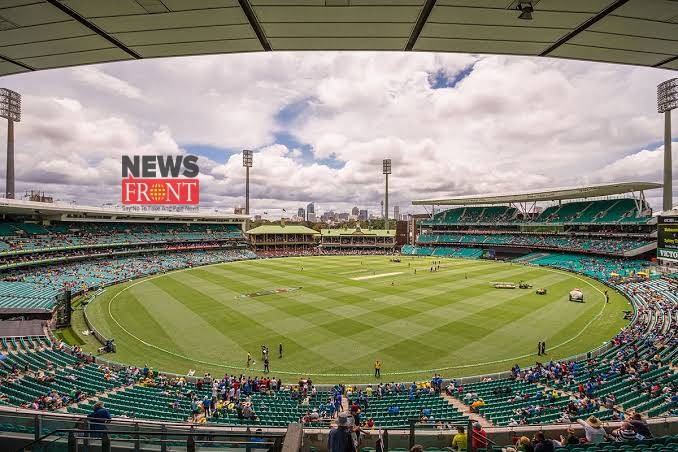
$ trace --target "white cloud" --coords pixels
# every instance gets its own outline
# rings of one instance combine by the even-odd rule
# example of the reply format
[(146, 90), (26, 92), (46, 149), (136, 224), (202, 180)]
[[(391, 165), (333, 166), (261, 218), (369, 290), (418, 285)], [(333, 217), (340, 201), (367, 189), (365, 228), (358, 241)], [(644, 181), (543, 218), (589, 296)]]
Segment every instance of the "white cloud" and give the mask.
[(92, 66), (88, 66), (73, 69), (75, 77), (101, 90), (109, 90), (116, 94), (119, 94), (131, 99), (143, 99), (141, 91), (136, 87), (116, 77), (109, 75), (102, 70)]
[[(197, 57), (126, 62), (5, 77), (6, 86), (24, 93), (24, 120), (16, 126), (18, 188), (37, 188), (90, 203), (118, 200), (121, 154), (184, 152), (189, 145), (204, 145), (236, 151), (247, 148), (257, 150), (251, 179), (254, 210), (292, 209), (316, 200), (320, 209), (343, 209), (356, 205), (376, 211), (383, 192), (382, 158), (392, 158), (391, 203), (407, 212), (411, 199), (475, 193), (497, 192), (623, 179), (657, 179), (661, 173), (661, 150), (642, 150), (662, 138), (663, 122), (655, 110), (655, 85), (673, 74), (663, 70), (556, 60), (498, 56), (486, 57), (459, 54), (339, 53), (283, 53)], [(232, 152), (227, 160), (200, 157), (202, 200), (208, 205), (227, 207), (243, 203), (244, 175), (240, 155)], [(472, 64), (474, 69), (453, 88), (432, 89), (432, 74), (443, 74), (449, 79)], [(336, 160), (337, 165), (323, 165), (324, 159)], [(292, 136), (295, 142), (276, 136)]]

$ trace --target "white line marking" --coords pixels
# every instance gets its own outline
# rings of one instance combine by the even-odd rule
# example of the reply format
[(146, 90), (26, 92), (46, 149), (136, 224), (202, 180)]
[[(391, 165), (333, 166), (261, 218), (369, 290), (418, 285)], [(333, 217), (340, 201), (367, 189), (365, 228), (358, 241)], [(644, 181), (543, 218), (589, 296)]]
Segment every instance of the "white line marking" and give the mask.
[(384, 277), (398, 275), (404, 273), (402, 272), (391, 272), (389, 273), (376, 274), (370, 275), (357, 277), (349, 278), (352, 280), (358, 281)]

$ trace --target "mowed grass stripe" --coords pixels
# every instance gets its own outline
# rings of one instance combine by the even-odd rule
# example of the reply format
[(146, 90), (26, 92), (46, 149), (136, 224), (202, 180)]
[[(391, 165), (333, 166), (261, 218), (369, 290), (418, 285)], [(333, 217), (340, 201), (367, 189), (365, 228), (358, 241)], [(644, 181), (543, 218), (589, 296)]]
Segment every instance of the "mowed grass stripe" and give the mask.
[[(265, 323), (254, 317), (245, 315), (236, 309), (225, 310), (223, 305), (213, 298), (206, 296), (196, 296), (193, 287), (182, 282), (176, 277), (181, 274), (175, 274), (170, 278), (151, 282), (167, 292), (173, 293), (189, 309), (197, 315), (202, 315), (205, 320), (216, 329), (232, 338), (239, 346), (238, 350), (230, 350), (227, 343), (224, 349), (224, 362), (237, 365), (241, 363), (245, 367), (247, 351), (256, 357), (259, 353), (262, 344), (268, 344), (271, 349), (275, 349), (277, 344), (283, 343), (288, 350), (288, 354), (303, 353), (307, 351), (306, 347), (300, 344), (293, 335), (281, 334), (274, 328), (275, 324), (271, 322)], [(194, 333), (205, 336), (206, 344), (218, 343), (218, 338), (214, 338), (200, 331)], [(300, 326), (292, 331), (303, 329), (304, 325), (299, 319), (287, 319), (296, 323)], [(266, 338), (262, 340), (257, 340), (252, 338)]]
[[(157, 317), (168, 332), (172, 324), (189, 318), (176, 335), (192, 334), (191, 342), (176, 350), (190, 350), (185, 354), (216, 365), (193, 364), (199, 371), (224, 372), (217, 364), (245, 365), (245, 352), (250, 351), (258, 361), (261, 343), (275, 350), (280, 342), (285, 346), (285, 358), (271, 360), (272, 371), (290, 371), (296, 376), (323, 373), (371, 374), (374, 358), (384, 361), (384, 373), (474, 364), (472, 368), (451, 371), (447, 376), (459, 376), (506, 369), (510, 364), (477, 366), (483, 362), (508, 358), (534, 352), (535, 337), (548, 340), (550, 346), (575, 334), (598, 313), (593, 301), (576, 307), (563, 300), (572, 287), (584, 287), (587, 297), (594, 297), (593, 290), (573, 275), (532, 267), (490, 261), (401, 257), (402, 263), (394, 263), (384, 256), (321, 257), (272, 259), (237, 262), (172, 273), (134, 286), (139, 296), (161, 299), (178, 306), (156, 315), (155, 311), (164, 305), (158, 300), (149, 304), (154, 309), (144, 315)], [(620, 312), (625, 306), (623, 300), (615, 300), (605, 311), (595, 330), (553, 354), (586, 350), (600, 343), (600, 334), (610, 338), (623, 323)], [(132, 362), (147, 360), (164, 370), (186, 371), (187, 361), (153, 350), (140, 356), (132, 339), (118, 338), (118, 356)], [(535, 286), (532, 290), (500, 290), (490, 287), (489, 281), (517, 281), (522, 278)], [(244, 294), (283, 287), (302, 287), (298, 291), (253, 297), (240, 297)], [(355, 275), (387, 272), (402, 271), (402, 275), (361, 281), (350, 280)], [(337, 382), (371, 382), (369, 377), (339, 378), (315, 376), (314, 381)], [(110, 323), (105, 310), (93, 307), (89, 310), (99, 318), (94, 322)], [(120, 318), (123, 325), (139, 313), (131, 303), (133, 311)], [(537, 297), (533, 291), (542, 286), (548, 288), (549, 296)], [(442, 262), (440, 272), (429, 272), (430, 266), (435, 259)], [(563, 320), (559, 307), (575, 309)], [(164, 331), (157, 343), (171, 343)], [(103, 302), (114, 292), (115, 288), (102, 297)], [(523, 365), (533, 361), (532, 357), (519, 362)], [(261, 363), (257, 362), (255, 373), (260, 373)], [(154, 289), (145, 294), (145, 284)], [(156, 327), (147, 332), (155, 335)]]

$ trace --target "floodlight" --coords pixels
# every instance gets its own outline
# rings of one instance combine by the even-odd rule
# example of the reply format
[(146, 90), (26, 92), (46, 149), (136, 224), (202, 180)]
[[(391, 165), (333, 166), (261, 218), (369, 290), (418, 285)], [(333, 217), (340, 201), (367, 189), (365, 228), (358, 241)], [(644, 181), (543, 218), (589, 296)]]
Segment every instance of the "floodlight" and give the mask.
[(15, 196), (14, 159), (14, 122), (20, 122), (21, 116), (21, 95), (14, 91), (4, 88), (0, 88), (0, 117), (7, 119), (8, 126), (7, 137), (6, 172), (6, 190), (5, 197), (12, 200)]
[(253, 161), (253, 151), (249, 150), (243, 150), (243, 166), (246, 167), (252, 167)]
[(657, 87), (657, 108), (659, 113), (663, 113), (678, 108), (678, 78), (674, 78), (661, 83)]
[(21, 95), (14, 91), (4, 88), (0, 88), (0, 117), (16, 122), (20, 122), (21, 116)]
[(673, 178), (672, 171), (672, 151), (671, 114), (672, 110), (678, 108), (678, 78), (674, 78), (661, 83), (657, 87), (657, 109), (659, 113), (663, 113), (665, 121), (664, 136), (664, 167), (663, 176), (664, 180), (663, 187), (663, 211), (671, 210), (673, 206), (672, 199), (672, 182)]
[(391, 159), (384, 159), (383, 162), (383, 174), (391, 174)]

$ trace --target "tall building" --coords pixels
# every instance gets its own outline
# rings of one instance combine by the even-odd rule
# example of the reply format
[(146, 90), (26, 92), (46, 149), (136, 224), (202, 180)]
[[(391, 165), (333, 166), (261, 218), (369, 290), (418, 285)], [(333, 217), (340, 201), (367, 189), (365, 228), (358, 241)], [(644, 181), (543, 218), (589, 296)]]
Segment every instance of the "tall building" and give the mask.
[(400, 220), (400, 213), (399, 206), (395, 205), (393, 209), (393, 218), (396, 220)]
[(351, 215), (356, 216), (356, 217), (359, 216), (359, 208), (356, 206), (352, 208)]
[(366, 210), (360, 210), (358, 216), (359, 220), (362, 221), (367, 221), (368, 219), (368, 211)]
[(306, 210), (307, 221), (315, 221), (315, 215), (314, 202), (313, 204), (312, 202), (307, 205)]
[(306, 218), (305, 210), (303, 207), (298, 209), (298, 213), (297, 215), (300, 219), (305, 220)]

